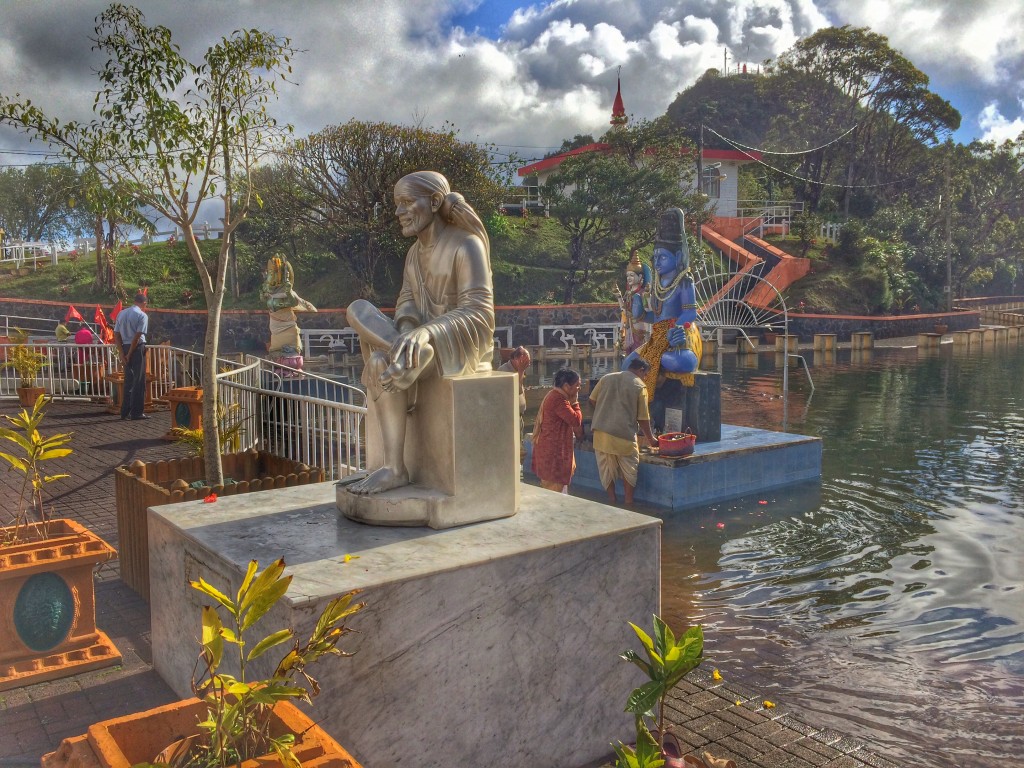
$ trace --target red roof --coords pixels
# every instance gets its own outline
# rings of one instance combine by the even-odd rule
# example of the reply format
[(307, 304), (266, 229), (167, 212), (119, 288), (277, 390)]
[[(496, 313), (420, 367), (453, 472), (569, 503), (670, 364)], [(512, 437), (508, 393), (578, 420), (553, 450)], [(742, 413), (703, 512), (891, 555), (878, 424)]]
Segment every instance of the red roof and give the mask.
[(549, 157), (523, 167), (518, 170), (518, 176), (525, 176), (555, 167), (559, 165), (567, 158), (576, 155), (583, 154), (594, 151), (606, 151), (610, 146), (605, 143), (593, 143)]
[[(592, 143), (585, 146), (543, 159), (522, 167), (517, 172), (520, 177), (527, 176), (556, 167), (569, 157), (594, 151), (607, 151), (609, 145), (605, 143)], [(720, 161), (755, 162), (760, 161), (762, 156), (760, 152), (755, 151), (712, 149), (706, 148), (703, 152), (703, 160)]]

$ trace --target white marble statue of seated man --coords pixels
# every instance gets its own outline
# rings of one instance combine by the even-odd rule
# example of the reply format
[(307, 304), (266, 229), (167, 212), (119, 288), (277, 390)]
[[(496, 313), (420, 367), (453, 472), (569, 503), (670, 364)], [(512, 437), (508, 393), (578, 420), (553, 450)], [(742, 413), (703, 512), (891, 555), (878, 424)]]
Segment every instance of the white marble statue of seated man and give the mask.
[(362, 298), (348, 305), (347, 320), (358, 332), (364, 360), (362, 380), (375, 405), (383, 452), (383, 464), (373, 469), (367, 477), (348, 488), (357, 495), (379, 493), (411, 483), (404, 457), (408, 413), (416, 406), (416, 382), (425, 377), (441, 376), (448, 377), (490, 371), (495, 323), (488, 237), (481, 218), (459, 193), (452, 192), (446, 177), (434, 171), (419, 171), (401, 178), (394, 188), (396, 213), (404, 236), (417, 238), (407, 253), (402, 284), (392, 320)]

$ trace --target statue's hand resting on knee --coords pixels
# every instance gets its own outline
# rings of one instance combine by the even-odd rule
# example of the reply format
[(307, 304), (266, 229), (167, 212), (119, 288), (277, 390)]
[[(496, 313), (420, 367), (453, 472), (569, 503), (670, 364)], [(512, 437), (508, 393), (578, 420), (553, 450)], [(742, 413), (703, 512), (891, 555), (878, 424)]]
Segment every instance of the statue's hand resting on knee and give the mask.
[(389, 355), (392, 362), (379, 376), (380, 387), (387, 392), (394, 392), (408, 389), (429, 365), (434, 357), (430, 334), (425, 328), (415, 328), (401, 335), (391, 348)]

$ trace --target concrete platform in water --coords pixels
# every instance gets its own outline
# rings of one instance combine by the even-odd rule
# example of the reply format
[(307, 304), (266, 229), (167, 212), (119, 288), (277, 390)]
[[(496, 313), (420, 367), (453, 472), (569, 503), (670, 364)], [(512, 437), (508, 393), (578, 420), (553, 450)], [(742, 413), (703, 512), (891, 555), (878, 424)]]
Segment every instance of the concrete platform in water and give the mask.
[[(822, 443), (820, 438), (732, 425), (722, 424), (722, 440), (714, 442), (697, 443), (693, 455), (676, 458), (662, 457), (654, 453), (642, 453), (635, 499), (640, 502), (676, 510), (720, 501), (821, 477)], [(577, 468), (572, 486), (599, 491), (603, 490), (598, 476), (596, 458), (588, 441), (576, 449)], [(532, 445), (528, 442), (524, 468), (530, 473)]]

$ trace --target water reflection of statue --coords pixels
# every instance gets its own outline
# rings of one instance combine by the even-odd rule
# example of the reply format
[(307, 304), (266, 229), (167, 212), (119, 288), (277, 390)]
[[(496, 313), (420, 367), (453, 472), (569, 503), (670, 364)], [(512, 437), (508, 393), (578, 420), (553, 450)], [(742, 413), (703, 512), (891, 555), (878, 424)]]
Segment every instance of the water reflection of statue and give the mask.
[(634, 318), (652, 322), (650, 339), (642, 346), (628, 355), (623, 364), (623, 371), (638, 355), (650, 363), (651, 369), (645, 377), (649, 397), (653, 397), (659, 375), (680, 380), (685, 386), (692, 386), (702, 350), (702, 342), (696, 323), (695, 290), (689, 267), (689, 249), (686, 241), (684, 213), (678, 209), (669, 209), (662, 213), (655, 241), (654, 266), (656, 277), (652, 282), (650, 308), (634, 312)]
[(404, 455), (408, 415), (416, 406), (416, 382), (429, 376), (452, 377), (491, 370), (495, 318), (489, 256), (489, 240), (480, 217), (461, 195), (451, 191), (447, 179), (437, 172), (423, 171), (404, 176), (395, 186), (396, 213), (404, 236), (417, 238), (407, 253), (402, 285), (392, 321), (366, 300), (357, 300), (347, 307), (348, 322), (357, 330), (364, 359), (363, 382), (373, 402), (380, 431), (384, 463), (348, 489), (355, 494), (374, 494), (411, 483)]
[(270, 358), (296, 368), (303, 368), (301, 339), (296, 316), (296, 312), (317, 312), (316, 308), (311, 304), (297, 295), (293, 290), (294, 272), (290, 264), (284, 256), (277, 254), (268, 260), (265, 279), (261, 291), (261, 296), (270, 311), (270, 324), (271, 340), (268, 346), (268, 354)]
[(650, 299), (650, 288), (652, 280), (650, 267), (641, 261), (635, 250), (626, 270), (626, 292), (620, 295), (620, 306), (622, 313), (623, 351), (628, 354), (643, 345), (649, 337), (651, 325), (645, 318), (646, 314), (652, 310)]

